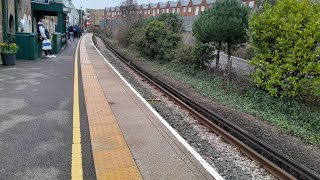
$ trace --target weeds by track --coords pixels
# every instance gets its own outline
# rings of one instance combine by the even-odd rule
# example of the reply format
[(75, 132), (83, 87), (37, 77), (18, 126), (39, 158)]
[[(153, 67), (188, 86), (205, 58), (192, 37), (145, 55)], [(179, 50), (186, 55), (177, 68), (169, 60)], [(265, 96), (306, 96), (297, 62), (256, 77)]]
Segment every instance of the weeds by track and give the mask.
[[(154, 77), (133, 63), (128, 59), (122, 55), (101, 37), (100, 37), (106, 46), (108, 49), (140, 75), (149, 81), (169, 97), (191, 113), (195, 117), (215, 133), (223, 137), (226, 141), (240, 149), (245, 154), (252, 159), (258, 162), (267, 170), (276, 177), (280, 179), (320, 179), (320, 175), (308, 168), (298, 163), (294, 160), (257, 138), (246, 132), (232, 123), (226, 120), (210, 110), (195, 102), (183, 94)], [(99, 35), (95, 35), (92, 42), (96, 43), (95, 37)]]

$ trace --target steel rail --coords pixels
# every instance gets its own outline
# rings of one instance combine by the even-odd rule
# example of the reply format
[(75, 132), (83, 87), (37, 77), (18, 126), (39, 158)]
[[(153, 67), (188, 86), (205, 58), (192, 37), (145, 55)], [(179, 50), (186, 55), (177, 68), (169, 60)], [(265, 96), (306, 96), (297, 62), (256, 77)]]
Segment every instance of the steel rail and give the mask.
[[(140, 75), (146, 79), (172, 99), (188, 110), (191, 114), (209, 128), (210, 130), (224, 138), (227, 142), (237, 147), (250, 158), (258, 162), (269, 172), (279, 179), (305, 179), (318, 180), (320, 179), (320, 175), (289, 157), (266, 143), (250, 134), (234, 124), (230, 122), (203, 106), (193, 101), (185, 95), (173, 88), (167, 85), (151, 75), (133, 63), (121, 54), (101, 37), (98, 35), (94, 35), (101, 38), (107, 48), (121, 60), (133, 69)], [(282, 169), (278, 166), (284, 167)], [(279, 166), (275, 165), (276, 162)]]

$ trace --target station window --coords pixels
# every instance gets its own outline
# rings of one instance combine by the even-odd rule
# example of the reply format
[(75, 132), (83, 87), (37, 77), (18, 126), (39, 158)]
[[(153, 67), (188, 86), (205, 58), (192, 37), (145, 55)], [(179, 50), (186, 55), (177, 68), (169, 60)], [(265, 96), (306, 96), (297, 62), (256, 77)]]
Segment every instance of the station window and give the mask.
[(186, 12), (187, 11), (187, 7), (184, 7), (183, 10), (183, 12)]
[(165, 13), (165, 9), (162, 9), (162, 13)]
[(188, 12), (192, 12), (192, 8), (190, 7), (188, 7)]
[(175, 13), (175, 8), (172, 8), (172, 11), (170, 12)]
[(14, 19), (12, 14), (11, 13), (9, 20), (9, 29), (10, 33), (13, 33), (14, 31), (14, 26), (15, 28), (14, 23)]
[(205, 11), (205, 6), (201, 6), (201, 10), (202, 12)]
[(180, 8), (177, 8), (177, 13), (180, 13)]
[(157, 8), (157, 14), (161, 13), (160, 12), (159, 8), (158, 10)]
[(150, 14), (150, 10), (148, 10), (148, 14)]
[(169, 13), (169, 9), (166, 9), (166, 13)]

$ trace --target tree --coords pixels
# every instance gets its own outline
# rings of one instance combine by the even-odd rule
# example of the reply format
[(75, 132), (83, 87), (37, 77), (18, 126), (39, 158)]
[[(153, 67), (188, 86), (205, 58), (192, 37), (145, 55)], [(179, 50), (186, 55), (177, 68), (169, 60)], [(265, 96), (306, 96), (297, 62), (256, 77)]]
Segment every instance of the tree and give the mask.
[(170, 27), (166, 25), (165, 21), (155, 20), (149, 23), (146, 27), (146, 37), (144, 46), (145, 48), (145, 53), (146, 53), (151, 57), (161, 61), (171, 61), (173, 50), (178, 47), (181, 41), (181, 38), (179, 34), (174, 32)]
[(232, 63), (231, 59), (232, 49), (236, 45), (241, 43), (245, 43), (247, 39), (246, 31), (248, 27), (248, 17), (250, 10), (246, 7), (241, 5), (241, 3), (237, 0), (222, 0), (217, 2), (214, 6), (202, 15), (200, 17), (193, 25), (193, 33), (196, 38), (197, 39), (202, 42), (214, 42), (218, 44), (217, 65), (218, 66), (221, 47), (222, 43), (225, 43), (227, 47), (228, 61), (227, 74), (229, 78), (231, 73)]
[(320, 97), (320, 62), (318, 58), (320, 55), (320, 50), (319, 46), (320, 40), (320, 5), (310, 2), (310, 0), (280, 0), (273, 6), (265, 4), (263, 12), (259, 14), (254, 14), (250, 21), (250, 25), (249, 32), (251, 37), (251, 41), (257, 53), (256, 57), (252, 59), (251, 64), (256, 67), (256, 71), (253, 75), (253, 79), (257, 85), (267, 90), (271, 95), (281, 97), (305, 97), (307, 96)]
[(126, 1), (122, 1), (120, 5), (120, 10), (122, 14), (122, 15), (126, 21), (126, 23), (132, 24), (133, 23), (138, 19), (139, 19), (138, 9), (136, 8), (138, 4), (137, 1), (138, 0), (124, 0)]

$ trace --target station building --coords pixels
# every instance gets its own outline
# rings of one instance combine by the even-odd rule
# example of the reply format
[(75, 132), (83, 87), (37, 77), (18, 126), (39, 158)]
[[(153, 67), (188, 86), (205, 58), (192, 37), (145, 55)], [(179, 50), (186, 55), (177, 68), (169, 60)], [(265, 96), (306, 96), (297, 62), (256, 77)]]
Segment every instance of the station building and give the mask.
[(0, 0), (0, 43), (11, 41), (13, 41), (19, 46), (19, 50), (17, 54), (17, 59), (32, 60), (38, 59), (42, 55), (41, 44), (38, 40), (38, 28), (37, 24), (40, 17), (45, 17), (45, 25), (52, 35), (53, 45), (53, 52), (57, 53), (67, 44), (66, 33), (66, 29), (67, 19), (74, 19), (73, 23), (78, 22), (79, 15), (77, 9), (76, 11), (71, 1), (72, 0)]

